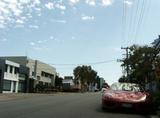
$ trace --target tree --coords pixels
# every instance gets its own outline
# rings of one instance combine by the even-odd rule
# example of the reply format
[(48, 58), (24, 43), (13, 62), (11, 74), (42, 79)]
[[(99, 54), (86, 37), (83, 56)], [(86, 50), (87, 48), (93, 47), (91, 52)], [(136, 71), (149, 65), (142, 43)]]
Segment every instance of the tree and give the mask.
[(83, 66), (78, 66), (74, 69), (74, 73), (73, 71), (76, 80), (80, 80), (81, 86), (82, 89), (86, 89), (86, 85), (87, 87), (90, 83), (94, 83), (96, 81), (97, 73), (96, 71), (91, 68), (91, 66), (81, 65)]
[(130, 54), (128, 60), (127, 58), (123, 60), (123, 64), (120, 66), (122, 66), (126, 67), (128, 63), (129, 69), (129, 77), (127, 77), (128, 79), (121, 78), (121, 82), (123, 80), (130, 82), (135, 82), (140, 84), (144, 84), (145, 80), (151, 81), (149, 80), (153, 79), (154, 74), (153, 69), (153, 65), (155, 65), (155, 61), (156, 63), (159, 58), (158, 57), (158, 52), (155, 48), (147, 46), (142, 46), (134, 45), (129, 48), (130, 50)]
[(59, 88), (62, 86), (62, 82), (63, 78), (56, 76), (55, 81), (55, 86)]

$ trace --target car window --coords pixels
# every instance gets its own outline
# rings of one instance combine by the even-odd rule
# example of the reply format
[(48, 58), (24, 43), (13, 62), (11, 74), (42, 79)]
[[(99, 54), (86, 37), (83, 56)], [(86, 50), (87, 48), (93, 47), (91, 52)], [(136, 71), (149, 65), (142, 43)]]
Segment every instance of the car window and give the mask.
[(111, 87), (112, 90), (119, 90), (126, 91), (139, 92), (144, 90), (142, 87), (136, 84), (126, 83), (114, 83), (116, 84), (112, 84)]

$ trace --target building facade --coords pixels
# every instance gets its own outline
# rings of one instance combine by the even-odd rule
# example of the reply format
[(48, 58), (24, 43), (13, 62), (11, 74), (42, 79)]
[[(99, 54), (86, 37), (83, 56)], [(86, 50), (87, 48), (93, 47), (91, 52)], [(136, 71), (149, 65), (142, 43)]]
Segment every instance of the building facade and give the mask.
[(27, 85), (28, 83), (27, 84), (28, 72), (29, 72), (27, 68), (22, 66), (19, 64), (8, 60), (2, 59), (0, 59), (0, 93), (14, 93), (23, 92), (27, 92)]
[(56, 69), (53, 67), (49, 65), (38, 60), (34, 60), (29, 58), (26, 56), (12, 56), (8, 57), (0, 57), (0, 58), (9, 60), (19, 64), (23, 66), (25, 66), (29, 68), (29, 72), (28, 89), (29, 92), (34, 92), (34, 89), (38, 83), (39, 84), (49, 86), (54, 86), (55, 84), (55, 79), (57, 72), (56, 74)]

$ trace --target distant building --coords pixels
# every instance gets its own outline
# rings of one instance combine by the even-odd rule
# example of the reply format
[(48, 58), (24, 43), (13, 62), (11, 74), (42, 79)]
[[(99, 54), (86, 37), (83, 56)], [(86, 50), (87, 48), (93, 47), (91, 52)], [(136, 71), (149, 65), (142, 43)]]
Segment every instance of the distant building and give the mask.
[(29, 85), (28, 80), (29, 70), (28, 68), (21, 65), (17, 63), (4, 59), (0, 59), (0, 93), (13, 93), (24, 92), (28, 92), (28, 83)]
[(98, 79), (97, 87), (100, 91), (101, 90), (103, 85), (105, 82), (104, 78), (100, 77), (96, 78)]
[(104, 79), (105, 78), (100, 78), (100, 89), (102, 89), (104, 83), (106, 83)]
[(62, 85), (63, 91), (71, 91), (71, 90), (74, 85), (73, 76), (64, 76), (64, 79), (62, 81)]
[(72, 85), (70, 86), (74, 85), (73, 76), (64, 76), (64, 79), (62, 81), (63, 84), (67, 84), (65, 83)]
[(42, 84), (47, 86), (51, 85), (49, 86), (54, 86), (55, 82), (55, 78), (57, 73), (56, 72), (56, 68), (53, 67), (49, 65), (38, 60), (34, 60), (29, 58), (26, 56), (9, 56), (7, 57), (0, 57), (2, 59), (6, 59), (19, 64), (25, 66), (29, 68), (29, 87), (28, 85), (29, 92), (33, 92), (33, 91), (37, 84)]

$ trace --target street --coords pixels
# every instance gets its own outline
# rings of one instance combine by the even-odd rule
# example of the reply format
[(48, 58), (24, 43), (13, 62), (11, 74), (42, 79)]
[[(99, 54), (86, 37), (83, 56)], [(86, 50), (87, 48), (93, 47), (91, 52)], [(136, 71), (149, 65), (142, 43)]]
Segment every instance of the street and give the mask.
[(63, 93), (65, 94), (58, 93), (60, 94), (56, 94), (36, 95), (17, 99), (2, 101), (0, 101), (0, 118), (146, 118), (149, 116), (140, 114), (134, 113), (122, 112), (114, 112), (102, 111), (101, 108), (101, 94), (99, 93)]

